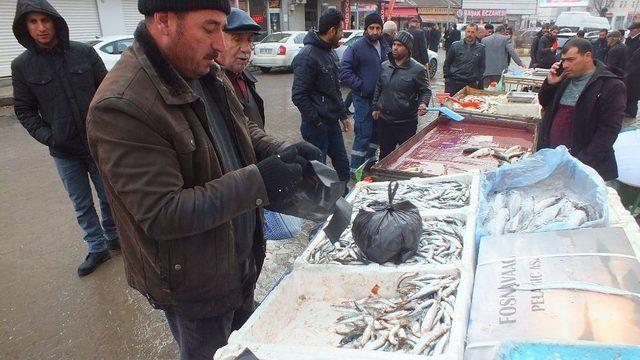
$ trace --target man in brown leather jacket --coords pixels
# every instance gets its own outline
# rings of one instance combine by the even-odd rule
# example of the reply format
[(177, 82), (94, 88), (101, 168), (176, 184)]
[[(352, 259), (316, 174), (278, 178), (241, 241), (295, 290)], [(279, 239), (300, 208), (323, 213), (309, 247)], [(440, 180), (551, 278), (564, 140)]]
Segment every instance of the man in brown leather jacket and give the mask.
[(317, 148), (305, 143), (288, 146), (267, 135), (253, 122), (248, 121), (230, 83), (221, 73), (214, 60), (224, 48), (223, 31), (230, 8), (227, 0), (193, 0), (185, 1), (139, 0), (139, 9), (145, 16), (135, 33), (135, 41), (105, 79), (92, 101), (87, 122), (87, 132), (90, 148), (102, 176), (119, 230), (126, 274), (129, 284), (146, 296), (152, 305), (164, 311), (183, 359), (210, 358), (219, 347), (224, 346), (231, 331), (240, 327), (253, 310), (255, 284), (265, 256), (261, 207), (287, 199), (296, 191), (303, 174), (301, 162), (321, 157)]

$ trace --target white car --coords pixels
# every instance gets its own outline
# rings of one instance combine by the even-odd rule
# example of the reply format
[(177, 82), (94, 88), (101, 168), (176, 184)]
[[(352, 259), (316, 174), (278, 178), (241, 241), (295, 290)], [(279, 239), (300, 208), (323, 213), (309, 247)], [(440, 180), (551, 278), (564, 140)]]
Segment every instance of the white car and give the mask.
[(264, 73), (269, 72), (272, 68), (283, 67), (290, 68), (293, 59), (304, 46), (303, 41), (307, 31), (286, 31), (284, 32), (276, 32), (271, 34), (266, 37), (258, 44), (255, 47), (251, 61), (251, 64), (259, 68)]
[[(337, 54), (340, 61), (342, 61), (343, 56), (345, 51), (346, 51), (347, 47), (364, 36), (364, 32), (362, 30), (358, 30), (351, 34), (347, 40), (339, 47), (335, 50)], [(430, 79), (434, 78), (436, 74), (438, 66), (438, 57), (437, 53), (430, 50), (428, 50), (429, 64), (428, 70)]]
[(126, 36), (110, 36), (88, 41), (87, 44), (93, 47), (101, 58), (107, 70), (111, 70), (115, 64), (120, 58), (121, 54), (130, 46), (133, 45), (134, 37), (130, 35)]

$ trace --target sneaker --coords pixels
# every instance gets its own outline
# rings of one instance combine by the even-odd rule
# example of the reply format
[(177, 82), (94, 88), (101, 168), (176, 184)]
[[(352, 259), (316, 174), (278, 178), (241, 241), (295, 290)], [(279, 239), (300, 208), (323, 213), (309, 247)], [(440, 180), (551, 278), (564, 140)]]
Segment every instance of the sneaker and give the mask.
[(77, 268), (78, 276), (83, 276), (87, 275), (91, 273), (102, 263), (108, 260), (111, 256), (108, 249), (100, 252), (94, 253), (89, 253), (86, 257), (84, 262)]
[(121, 249), (119, 242), (119, 238), (116, 238), (112, 240), (108, 240), (107, 243), (108, 249), (112, 251), (120, 251)]

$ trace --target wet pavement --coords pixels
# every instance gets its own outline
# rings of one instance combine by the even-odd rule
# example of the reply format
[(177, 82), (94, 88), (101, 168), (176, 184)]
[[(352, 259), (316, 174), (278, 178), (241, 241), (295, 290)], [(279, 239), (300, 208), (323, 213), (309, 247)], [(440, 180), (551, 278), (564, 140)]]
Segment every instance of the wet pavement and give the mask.
[[(94, 273), (83, 278), (77, 278), (76, 267), (86, 256), (86, 248), (70, 202), (61, 184), (47, 149), (32, 139), (16, 120), (12, 107), (0, 108), (0, 260), (0, 358), (14, 359), (73, 358), (160, 358), (164, 359), (177, 358), (178, 352), (162, 313), (151, 308), (146, 299), (126, 284), (121, 255), (117, 253)], [(273, 72), (269, 74), (258, 74), (258, 90), (266, 102), (267, 131), (279, 138), (292, 142), (300, 140), (299, 129), (299, 113), (290, 100), (292, 76), (290, 72)], [(260, 302), (307, 244), (310, 224), (306, 222), (302, 235), (295, 239), (268, 242), (266, 262), (257, 285), (256, 298)], [(434, 90), (442, 90), (441, 69), (433, 85)], [(352, 133), (344, 137), (349, 149), (353, 137)], [(428, 116), (420, 120), (423, 125), (434, 116)]]

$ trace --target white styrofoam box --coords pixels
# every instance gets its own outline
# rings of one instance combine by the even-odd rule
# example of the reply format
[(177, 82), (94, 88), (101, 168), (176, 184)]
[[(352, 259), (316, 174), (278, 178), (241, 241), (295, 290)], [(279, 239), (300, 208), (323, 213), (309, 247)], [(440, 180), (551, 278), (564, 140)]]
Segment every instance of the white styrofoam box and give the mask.
[(413, 272), (395, 268), (382, 268), (372, 271), (364, 267), (344, 267), (339, 269), (297, 268), (290, 274), (271, 292), (241, 329), (231, 334), (228, 346), (220, 352), (221, 355), (239, 347), (246, 347), (258, 355), (268, 352), (270, 359), (302, 359), (306, 358), (327, 359), (461, 359), (463, 355), (473, 282), (473, 273), (451, 269), (432, 270), (412, 269), (420, 274), (461, 274), (460, 282), (457, 290), (453, 321), (448, 346), (444, 355), (432, 357), (389, 352), (336, 348), (342, 336), (335, 334), (335, 321), (341, 314), (331, 306), (347, 299), (360, 299), (369, 295), (372, 287), (380, 285), (379, 294), (384, 297), (397, 297), (396, 286), (400, 275)]
[[(467, 264), (472, 268), (473, 262), (469, 260), (475, 259), (475, 243), (473, 244), (475, 236), (476, 217), (479, 193), (479, 172), (476, 171), (472, 173), (449, 175), (431, 178), (415, 178), (399, 182), (409, 182), (419, 184), (425, 184), (449, 181), (459, 181), (468, 185), (470, 189), (468, 206), (455, 209), (437, 209), (421, 211), (421, 216), (425, 219), (452, 217), (456, 217), (465, 221), (465, 229), (463, 243), (463, 257), (462, 262)], [(312, 264), (307, 260), (317, 247), (329, 241), (323, 231), (320, 231), (310, 242), (308, 246), (296, 260), (294, 265), (298, 267), (315, 266), (323, 267), (328, 266), (332, 267), (355, 266), (354, 265)], [(352, 203), (358, 194), (368, 188), (387, 189), (389, 182), (365, 183), (361, 181), (347, 198), (348, 202)], [(458, 266), (457, 262), (450, 265), (441, 265), (444, 267), (454, 268)], [(352, 222), (357, 214), (358, 209), (354, 209), (352, 216)], [(365, 266), (382, 267), (380, 265), (373, 263)], [(470, 253), (472, 257), (466, 260), (465, 253)], [(410, 264), (401, 266), (419, 266)], [(430, 265), (433, 267), (439, 267), (441, 266)], [(350, 231), (350, 227), (348, 229), (344, 231)]]
[(322, 233), (318, 234), (314, 239), (297, 259), (294, 264), (298, 267), (324, 268), (343, 267), (368, 267), (372, 270), (382, 267), (390, 267), (409, 268), (417, 266), (425, 269), (450, 268), (454, 269), (461, 267), (473, 271), (475, 266), (476, 250), (475, 234), (476, 222), (476, 218), (474, 214), (469, 212), (453, 213), (446, 212), (441, 214), (422, 215), (423, 221), (427, 221), (448, 218), (455, 218), (461, 220), (465, 223), (463, 231), (463, 237), (462, 241), (463, 247), (460, 260), (446, 264), (406, 263), (395, 266), (387, 266), (378, 264), (374, 262), (364, 265), (317, 264), (309, 262), (309, 259), (315, 252), (317, 248), (328, 243), (329, 239)]

